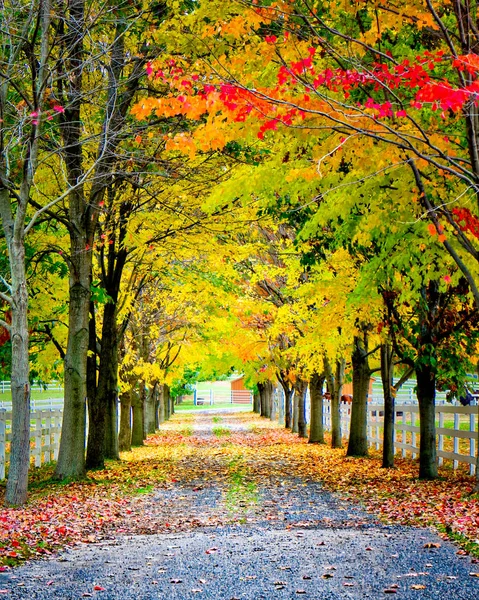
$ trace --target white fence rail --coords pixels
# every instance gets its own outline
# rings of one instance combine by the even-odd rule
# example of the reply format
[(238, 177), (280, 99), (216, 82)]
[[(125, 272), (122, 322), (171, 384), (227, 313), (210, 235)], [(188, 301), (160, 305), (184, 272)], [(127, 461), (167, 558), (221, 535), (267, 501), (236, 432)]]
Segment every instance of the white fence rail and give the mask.
[[(34, 463), (35, 467), (39, 467), (43, 464), (57, 459), (59, 446), (62, 418), (62, 410), (36, 410), (31, 413), (30, 450), (30, 455), (31, 459)], [(9, 457), (9, 447), (11, 440), (11, 425), (12, 413), (0, 407), (0, 480), (5, 479), (5, 467)]]
[[(469, 465), (469, 471), (471, 475), (475, 473), (476, 455), (478, 436), (478, 406), (464, 406), (439, 405), (435, 407), (436, 417), (437, 452), (439, 465), (443, 465), (445, 461), (451, 461), (454, 469), (461, 463)], [(397, 404), (395, 408), (394, 447), (405, 457), (408, 453), (415, 459), (419, 453), (419, 405), (406, 404), (402, 405)], [(382, 439), (384, 419), (384, 404), (368, 404), (368, 443), (378, 449), (382, 446)], [(342, 404), (340, 409), (341, 415), (341, 432), (343, 437), (349, 436), (351, 413), (351, 406)], [(326, 430), (331, 431), (331, 402), (324, 400), (324, 425)], [(444, 426), (452, 421), (452, 427)]]

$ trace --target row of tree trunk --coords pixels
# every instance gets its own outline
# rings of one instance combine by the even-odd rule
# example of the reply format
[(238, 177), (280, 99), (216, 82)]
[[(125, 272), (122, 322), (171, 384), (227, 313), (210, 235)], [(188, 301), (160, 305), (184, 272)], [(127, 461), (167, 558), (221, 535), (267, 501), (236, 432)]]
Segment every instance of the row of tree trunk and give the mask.
[[(305, 414), (305, 398), (308, 385), (310, 393), (311, 420), (309, 430), (309, 443), (325, 443), (324, 432), (323, 388), (326, 382), (331, 402), (331, 444), (333, 448), (342, 448), (342, 440), (340, 413), (340, 407), (345, 368), (345, 359), (336, 359), (334, 367), (325, 355), (323, 362), (323, 372), (314, 372), (308, 382), (299, 378), (291, 385), (283, 373), (278, 373), (278, 380), (284, 392), (283, 397), (284, 409), (274, 409), (274, 387), (272, 382), (268, 381), (257, 384), (258, 392), (254, 395), (253, 410), (262, 416), (274, 419), (279, 412), (284, 413), (284, 426), (304, 439), (308, 436)], [(367, 422), (369, 385), (373, 371), (369, 365), (368, 336), (364, 333), (355, 337), (352, 358), (353, 398), (351, 406), (351, 423), (347, 451), (348, 456), (364, 457), (368, 455)], [(435, 381), (434, 370), (425, 363), (415, 367), (420, 419), (420, 447), (419, 476), (426, 479), (437, 478), (435, 416)], [(394, 353), (390, 344), (385, 343), (375, 350), (380, 350), (381, 370), (384, 398), (383, 468), (390, 468), (394, 467), (394, 442), (395, 396), (397, 391), (413, 372), (411, 367), (393, 387), (393, 359)]]
[(166, 421), (174, 414), (174, 401), (167, 384), (161, 384), (157, 381), (146, 386), (143, 382), (131, 381), (129, 387), (120, 394), (120, 413), (119, 446), (120, 451), (130, 451), (132, 446), (141, 446), (148, 435), (152, 434)]

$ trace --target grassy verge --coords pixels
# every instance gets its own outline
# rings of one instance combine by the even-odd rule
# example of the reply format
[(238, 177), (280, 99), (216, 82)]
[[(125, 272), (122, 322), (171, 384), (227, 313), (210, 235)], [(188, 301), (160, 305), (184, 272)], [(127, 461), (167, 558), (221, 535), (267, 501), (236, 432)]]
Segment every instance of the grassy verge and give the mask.
[(218, 438), (230, 436), (232, 431), (228, 428), (223, 426), (214, 426), (212, 429), (213, 434)]
[[(248, 472), (243, 462), (243, 456), (239, 455), (231, 460), (228, 465), (228, 487), (225, 496), (225, 503), (227, 508), (230, 513), (246, 513), (252, 507), (258, 504), (259, 499), (257, 487), (256, 483), (248, 476)], [(240, 517), (240, 522), (243, 520)]]

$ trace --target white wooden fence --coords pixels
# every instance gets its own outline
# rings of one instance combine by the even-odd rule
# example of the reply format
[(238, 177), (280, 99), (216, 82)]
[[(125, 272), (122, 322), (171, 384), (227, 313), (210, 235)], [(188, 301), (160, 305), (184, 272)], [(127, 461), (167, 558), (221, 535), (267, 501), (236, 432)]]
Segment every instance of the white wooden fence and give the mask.
[[(59, 446), (62, 418), (62, 410), (36, 410), (31, 413), (31, 425), (30, 440), (31, 444), (30, 455), (36, 468), (37, 467), (57, 459)], [(5, 479), (5, 466), (8, 461), (9, 453), (7, 450), (11, 441), (11, 423), (12, 413), (0, 407), (0, 480)]]
[[(478, 406), (465, 406), (439, 405), (435, 407), (436, 416), (437, 452), (439, 465), (443, 465), (445, 461), (452, 461), (452, 465), (455, 470), (460, 463), (468, 464), (470, 475), (475, 474), (476, 454), (478, 435)], [(405, 457), (408, 453), (415, 459), (419, 453), (419, 405), (404, 404), (395, 406), (394, 447)], [(382, 438), (384, 418), (384, 404), (368, 404), (368, 443), (378, 449), (382, 446)], [(340, 410), (341, 414), (341, 432), (343, 437), (349, 436), (351, 413), (351, 406), (343, 403)], [(331, 431), (331, 412), (330, 402), (324, 400), (324, 425), (326, 430)], [(453, 428), (444, 426), (446, 421), (453, 420)], [(460, 429), (461, 423), (465, 429)], [(465, 440), (461, 446), (461, 440)]]

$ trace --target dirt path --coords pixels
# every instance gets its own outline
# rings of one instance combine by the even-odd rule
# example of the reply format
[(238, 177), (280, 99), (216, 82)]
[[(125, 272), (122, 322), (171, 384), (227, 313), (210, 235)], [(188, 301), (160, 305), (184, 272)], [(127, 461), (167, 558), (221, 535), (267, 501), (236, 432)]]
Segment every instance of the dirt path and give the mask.
[(107, 539), (95, 544), (83, 544), (44, 561), (35, 561), (0, 575), (0, 590), (5, 597), (32, 599), (74, 599), (88, 597), (111, 599), (226, 599), (313, 598), (318, 600), (361, 598), (378, 599), (393, 595), (399, 598), (439, 599), (449, 595), (458, 600), (476, 600), (479, 596), (479, 578), (469, 574), (479, 570), (469, 557), (457, 553), (458, 548), (425, 529), (382, 525), (358, 506), (324, 490), (319, 481), (310, 480), (299, 468), (301, 458), (283, 457), (275, 450), (276, 438), (270, 440), (264, 430), (243, 414), (206, 414), (199, 414), (182, 425), (178, 417), (166, 427), (158, 443), (181, 430), (185, 453), (171, 464), (171, 479), (159, 485), (150, 494), (133, 499), (129, 506), (131, 526), (126, 521)]

